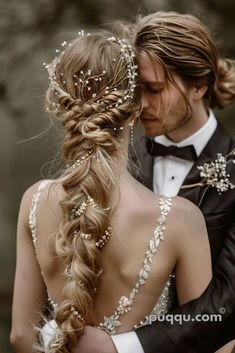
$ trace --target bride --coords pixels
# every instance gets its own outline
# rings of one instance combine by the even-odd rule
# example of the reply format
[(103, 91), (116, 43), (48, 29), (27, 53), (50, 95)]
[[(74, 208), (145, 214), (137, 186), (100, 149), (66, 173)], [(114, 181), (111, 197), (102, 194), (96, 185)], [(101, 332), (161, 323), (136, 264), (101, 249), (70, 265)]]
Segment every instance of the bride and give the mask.
[(19, 214), (17, 237), (17, 260), (14, 292), (11, 341), (16, 353), (32, 353), (37, 351), (35, 344), (40, 341), (35, 327), (40, 328), (43, 324), (42, 318), (48, 307), (48, 297), (52, 307), (52, 321), (45, 326), (51, 331), (41, 343), (42, 350), (51, 353), (67, 353), (83, 333), (86, 325), (96, 326), (112, 335), (118, 333), (129, 331), (140, 325), (151, 324), (151, 318), (168, 312), (172, 302), (171, 286), (175, 276), (178, 300), (182, 304), (200, 295), (211, 279), (210, 249), (204, 220), (198, 208), (188, 201), (179, 197), (170, 198), (154, 194), (134, 179), (128, 171), (128, 153), (129, 133), (133, 139), (132, 130), (140, 111), (138, 96), (136, 65), (132, 48), (126, 41), (102, 32), (86, 35), (82, 32), (71, 44), (63, 43), (63, 50), (47, 68), (49, 73), (49, 86), (46, 96), (46, 109), (50, 116), (62, 122), (64, 137), (62, 153), (66, 168), (58, 179), (40, 181), (29, 188), (23, 196)]

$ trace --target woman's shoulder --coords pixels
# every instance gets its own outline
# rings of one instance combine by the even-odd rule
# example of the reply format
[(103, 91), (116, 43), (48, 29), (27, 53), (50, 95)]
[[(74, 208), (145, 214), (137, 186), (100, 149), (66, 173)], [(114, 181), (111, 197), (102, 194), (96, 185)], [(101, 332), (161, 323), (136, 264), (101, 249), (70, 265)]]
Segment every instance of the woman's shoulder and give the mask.
[(29, 210), (31, 206), (34, 195), (38, 192), (39, 187), (44, 180), (40, 180), (31, 185), (25, 190), (21, 199), (21, 204), (20, 208), (27, 209)]
[(206, 234), (206, 226), (204, 217), (201, 211), (195, 204), (188, 200), (178, 196), (172, 197), (172, 207), (170, 215), (170, 221), (172, 225), (172, 230), (173, 228), (175, 233), (179, 236), (175, 237), (179, 240), (180, 238), (183, 242), (186, 238), (188, 239), (192, 239), (196, 236), (200, 238)]
[(204, 218), (202, 213), (200, 209), (193, 203), (187, 199), (184, 198), (179, 196), (170, 197), (163, 195), (154, 194), (152, 198), (152, 202), (154, 203), (158, 203), (160, 205), (166, 204), (168, 208), (168, 211), (170, 216), (170, 220), (173, 224), (177, 224), (181, 227), (192, 223), (190, 222), (195, 222), (199, 221), (203, 222)]
[(42, 219), (44, 223), (55, 223), (63, 217), (63, 211), (61, 206), (61, 202), (64, 197), (64, 190), (62, 184), (59, 180), (47, 180), (43, 179), (36, 182), (27, 188), (22, 198), (20, 209), (20, 218), (28, 227), (30, 222), (35, 223), (36, 218), (38, 227), (40, 227), (41, 221)]
[(173, 216), (177, 217), (182, 214), (187, 215), (191, 218), (191, 217), (202, 216), (203, 218), (201, 210), (193, 203), (187, 199), (179, 196), (172, 196), (172, 197), (155, 193), (143, 186), (145, 190), (145, 195), (149, 196), (148, 197), (148, 201), (151, 203), (156, 204), (156, 203), (160, 204), (165, 200), (167, 201), (170, 206), (171, 214), (173, 214)]
[(179, 196), (175, 196), (171, 198), (172, 200), (173, 206), (172, 211), (176, 216), (180, 216), (178, 215), (183, 214), (189, 216), (190, 218), (193, 217), (198, 217), (202, 216), (202, 212), (201, 211), (194, 203), (187, 199)]
[(32, 202), (32, 198), (33, 200), (34, 195), (36, 195), (39, 190), (39, 186), (44, 182), (46, 181), (44, 180), (40, 180), (27, 187), (27, 188), (24, 192), (21, 201), (21, 205), (30, 205)]
[(23, 195), (22, 199), (29, 200), (27, 201), (32, 200), (33, 197), (37, 195), (41, 195), (45, 197), (45, 195), (48, 197), (55, 197), (55, 196), (59, 197), (60, 194), (64, 193), (63, 189), (62, 184), (59, 180), (47, 179), (41, 179), (30, 186), (26, 189)]
[(145, 208), (145, 211), (151, 210), (153, 208), (155, 209), (156, 205), (162, 205), (165, 199), (167, 204), (169, 216), (170, 217), (169, 222), (175, 223), (181, 227), (184, 225), (189, 224), (194, 221), (195, 222), (199, 221), (203, 222), (204, 218), (201, 211), (197, 206), (187, 199), (179, 196), (168, 197), (168, 196), (155, 193), (137, 181), (135, 181), (138, 189), (136, 200), (139, 198), (142, 201), (136, 204), (140, 204), (140, 209), (143, 204), (147, 204), (148, 207)]
[(21, 209), (23, 208), (29, 212), (33, 204), (38, 203), (38, 202), (40, 198), (40, 204), (48, 203), (52, 202), (56, 200), (58, 201), (62, 199), (62, 194), (64, 193), (62, 185), (58, 180), (44, 179), (42, 179), (34, 183), (26, 189), (22, 197), (21, 204)]
[(44, 180), (39, 180), (30, 186), (25, 190), (21, 199), (19, 210), (18, 221), (18, 223), (22, 223), (27, 229), (29, 226), (29, 222), (30, 212), (31, 212), (34, 205), (34, 202), (36, 195), (38, 192), (40, 186)]

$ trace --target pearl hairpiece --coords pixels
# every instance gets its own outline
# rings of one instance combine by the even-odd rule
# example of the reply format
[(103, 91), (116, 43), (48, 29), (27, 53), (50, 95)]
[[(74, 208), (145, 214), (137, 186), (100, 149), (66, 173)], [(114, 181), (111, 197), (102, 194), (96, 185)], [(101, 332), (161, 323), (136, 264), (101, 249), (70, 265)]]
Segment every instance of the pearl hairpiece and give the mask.
[[(112, 228), (110, 227), (108, 227), (105, 231), (105, 233), (99, 240), (95, 242), (96, 247), (101, 248), (110, 240), (112, 232)], [(91, 234), (85, 233), (75, 230), (73, 234), (75, 236), (79, 236), (79, 238), (86, 241), (87, 240), (92, 240), (92, 236)]]
[(131, 46), (126, 39), (121, 39), (117, 37), (110, 37), (106, 40), (113, 42), (117, 42), (120, 46), (121, 50), (121, 59), (126, 61), (127, 65), (128, 76), (128, 86), (126, 90), (124, 91), (123, 98), (119, 98), (118, 102), (114, 106), (117, 107), (126, 101), (128, 98), (133, 99), (135, 89), (136, 85), (137, 67), (137, 66), (134, 61), (135, 55)]
[(82, 201), (81, 205), (74, 205), (76, 206), (72, 209), (70, 214), (69, 219), (75, 220), (75, 219), (80, 217), (86, 210), (88, 206), (90, 206), (95, 209), (99, 210), (108, 211), (110, 210), (110, 206), (106, 208), (102, 208), (99, 206), (97, 204), (94, 200), (95, 199), (91, 198), (88, 194), (88, 196), (86, 196), (86, 200)]
[(68, 166), (69, 168), (74, 169), (75, 169), (82, 164), (86, 162), (93, 157), (94, 159), (95, 157), (94, 153), (93, 155), (93, 150), (91, 149), (89, 149), (81, 158), (77, 160), (70, 166)]
[(84, 163), (85, 163), (92, 158), (93, 158), (99, 162), (100, 161), (98, 157), (94, 154), (93, 149), (88, 149), (90, 150), (87, 150), (83, 156), (79, 159), (78, 159), (71, 165), (68, 164), (66, 165), (67, 169), (71, 169), (72, 170), (76, 169), (76, 168)]
[[(117, 102), (108, 104), (104, 104), (104, 102), (100, 102), (103, 110), (119, 106), (129, 99), (133, 99), (136, 85), (137, 67), (134, 61), (135, 55), (133, 50), (131, 46), (126, 39), (122, 39), (113, 36), (106, 39), (109, 42), (115, 42), (119, 44), (120, 48), (120, 60), (125, 60), (127, 67), (127, 77), (128, 81), (127, 88), (123, 91), (123, 96), (119, 98)], [(49, 77), (49, 84), (53, 92), (57, 95), (62, 92), (64, 94), (68, 94), (61, 85), (56, 74), (56, 68), (60, 60), (60, 56), (64, 53), (65, 49), (64, 48), (72, 45), (72, 43), (68, 43), (65, 41), (61, 44), (62, 50), (56, 50), (56, 54), (60, 53), (60, 55), (55, 57), (51, 64), (42, 63), (48, 71)], [(80, 91), (80, 95), (83, 99), (83, 90), (91, 91), (90, 81), (94, 80), (97, 81), (101, 81), (103, 77), (106, 73), (104, 69), (99, 75), (93, 75), (93, 74), (90, 68), (87, 72), (80, 71), (79, 75), (74, 75), (75, 85)], [(94, 100), (98, 103), (101, 98), (106, 95), (113, 91), (117, 90), (117, 87), (105, 87), (101, 97), (99, 92), (90, 92), (91, 96), (90, 100)], [(89, 36), (89, 33), (85, 34), (86, 33), (82, 30), (78, 33), (79, 37)], [(60, 105), (59, 103), (55, 105), (55, 110), (58, 114)], [(61, 72), (62, 80), (63, 85), (67, 83), (63, 78), (64, 74)], [(117, 60), (114, 57), (113, 62), (116, 62)], [(119, 62), (117, 62), (117, 66), (118, 68)], [(120, 82), (115, 83), (118, 85)], [(124, 77), (122, 80), (126, 79)]]
[(99, 248), (102, 248), (110, 239), (112, 233), (112, 229), (113, 228), (109, 227), (105, 230), (105, 234), (104, 234), (101, 239), (96, 242), (96, 246)]
[(70, 303), (70, 309), (72, 313), (76, 316), (79, 321), (83, 322), (84, 320), (84, 319), (78, 312), (75, 308), (73, 304), (74, 303)]

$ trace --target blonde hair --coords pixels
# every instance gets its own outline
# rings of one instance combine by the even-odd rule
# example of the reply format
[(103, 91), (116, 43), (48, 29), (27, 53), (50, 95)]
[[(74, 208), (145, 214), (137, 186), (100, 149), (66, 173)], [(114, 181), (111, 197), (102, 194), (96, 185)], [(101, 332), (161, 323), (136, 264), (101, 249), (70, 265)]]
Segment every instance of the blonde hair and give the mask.
[[(157, 12), (138, 19), (133, 37), (134, 45), (136, 49), (137, 53), (146, 53), (153, 62), (156, 61), (162, 64), (167, 77), (179, 90), (179, 86), (174, 81), (171, 74), (175, 72), (186, 85), (207, 85), (208, 89), (204, 97), (207, 104), (211, 107), (217, 107), (222, 108), (232, 102), (235, 98), (235, 61), (219, 57), (218, 51), (207, 28), (196, 17), (186, 14), (181, 14), (174, 12)], [(187, 105), (187, 100), (184, 96)]]
[[(46, 96), (46, 108), (49, 113), (62, 121), (65, 133), (62, 149), (65, 163), (72, 165), (61, 178), (66, 197), (61, 203), (64, 211), (65, 217), (54, 240), (56, 253), (65, 264), (67, 276), (67, 280), (64, 289), (64, 301), (59, 304), (54, 314), (59, 329), (52, 341), (48, 353), (69, 353), (69, 344), (76, 342), (83, 332), (85, 326), (89, 321), (89, 315), (92, 309), (94, 294), (100, 280), (101, 260), (100, 250), (95, 243), (101, 239), (110, 223), (112, 191), (117, 184), (115, 173), (122, 143), (123, 129), (137, 114), (137, 107), (133, 94), (133, 84), (130, 92), (130, 67), (127, 59), (123, 54), (123, 48), (120, 42), (105, 32), (100, 32), (80, 37), (73, 41), (49, 67), (50, 77), (50, 83)], [(73, 210), (81, 208), (85, 201), (86, 206), (81, 213), (75, 217), (71, 217)], [(91, 241), (75, 235), (74, 231), (91, 235)], [(93, 199), (93, 204), (88, 202), (89, 198)]]

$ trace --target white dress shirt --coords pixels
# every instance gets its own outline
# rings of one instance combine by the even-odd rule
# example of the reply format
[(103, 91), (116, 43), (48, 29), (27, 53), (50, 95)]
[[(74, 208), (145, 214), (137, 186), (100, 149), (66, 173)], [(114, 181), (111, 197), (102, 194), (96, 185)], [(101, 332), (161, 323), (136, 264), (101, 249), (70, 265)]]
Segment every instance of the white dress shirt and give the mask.
[[(164, 157), (158, 157), (154, 158), (153, 175), (153, 189), (156, 193), (165, 195), (171, 197), (177, 195), (183, 182), (193, 165), (193, 162), (173, 156), (169, 155)], [(197, 156), (199, 156), (213, 134), (217, 126), (217, 122), (213, 112), (210, 111), (209, 117), (205, 124), (197, 131), (192, 135), (185, 139), (177, 143), (171, 141), (164, 135), (159, 136), (154, 138), (155, 141), (162, 144), (166, 146), (173, 145), (180, 147), (189, 145), (193, 145), (195, 149)]]
[[(193, 162), (169, 155), (164, 157), (154, 157), (153, 176), (153, 186), (154, 192), (171, 197), (177, 195), (184, 180), (193, 165)], [(210, 110), (208, 119), (202, 127), (192, 135), (182, 141), (175, 143), (170, 140), (164, 135), (159, 136), (154, 138), (155, 141), (166, 146), (173, 145), (180, 147), (190, 145), (194, 146), (197, 155), (198, 157), (212, 136), (217, 126), (217, 122), (213, 112)], [(144, 353), (144, 352), (137, 335), (134, 331), (129, 332), (117, 335), (111, 336), (118, 352), (119, 353)]]

